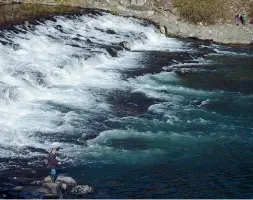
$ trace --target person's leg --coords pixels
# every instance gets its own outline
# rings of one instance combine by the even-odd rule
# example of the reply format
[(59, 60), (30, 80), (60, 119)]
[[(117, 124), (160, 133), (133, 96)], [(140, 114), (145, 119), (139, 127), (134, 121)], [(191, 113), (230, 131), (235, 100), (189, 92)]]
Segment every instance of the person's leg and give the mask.
[(53, 183), (55, 183), (56, 169), (51, 169), (51, 179)]

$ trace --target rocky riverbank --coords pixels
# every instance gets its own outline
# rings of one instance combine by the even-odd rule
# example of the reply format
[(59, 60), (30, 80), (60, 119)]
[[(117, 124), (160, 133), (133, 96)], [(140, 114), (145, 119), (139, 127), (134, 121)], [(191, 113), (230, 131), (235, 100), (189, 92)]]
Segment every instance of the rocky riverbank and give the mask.
[[(40, 1), (36, 0), (21, 0), (17, 2), (23, 3), (34, 4), (41, 4), (59, 6), (72, 6), (68, 9), (76, 7), (89, 8), (94, 8), (107, 10), (113, 13), (126, 16), (132, 16), (152, 21), (161, 27), (161, 32), (169, 36), (173, 36), (185, 38), (194, 38), (204, 40), (209, 40), (220, 43), (229, 44), (251, 44), (253, 40), (253, 25), (248, 24), (245, 26), (237, 26), (233, 24), (218, 24), (210, 26), (204, 26), (201, 22), (197, 25), (190, 24), (186, 22), (181, 20), (178, 16), (172, 13), (175, 13), (172, 2), (171, 0), (166, 1), (162, 0), (100, 0), (102, 1), (96, 0), (44, 0)], [(2, 0), (2, 3), (10, 3), (10, 1)]]
[(65, 175), (59, 175), (55, 183), (52, 183), (50, 177), (48, 176), (45, 177), (45, 171), (40, 171), (22, 170), (16, 171), (4, 172), (4, 177), (2, 173), (0, 179), (0, 180), (5, 182), (4, 186), (0, 187), (0, 198), (9, 199), (18, 199), (37, 198), (41, 199), (70, 198), (84, 198), (93, 193), (93, 189), (87, 185), (81, 185), (77, 183), (77, 181), (72, 178)]

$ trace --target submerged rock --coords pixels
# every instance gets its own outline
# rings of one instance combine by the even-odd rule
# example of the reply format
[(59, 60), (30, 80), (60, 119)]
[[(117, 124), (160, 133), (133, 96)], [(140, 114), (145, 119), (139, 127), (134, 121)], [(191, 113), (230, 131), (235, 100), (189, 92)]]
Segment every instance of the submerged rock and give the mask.
[(118, 57), (118, 52), (115, 48), (111, 47), (110, 47), (106, 49), (110, 56), (113, 57)]
[(25, 188), (22, 186), (17, 186), (15, 187), (11, 190), (17, 191), (21, 191)]
[(110, 29), (109, 29), (105, 31), (106, 33), (111, 34), (116, 34), (116, 32), (114, 30)]

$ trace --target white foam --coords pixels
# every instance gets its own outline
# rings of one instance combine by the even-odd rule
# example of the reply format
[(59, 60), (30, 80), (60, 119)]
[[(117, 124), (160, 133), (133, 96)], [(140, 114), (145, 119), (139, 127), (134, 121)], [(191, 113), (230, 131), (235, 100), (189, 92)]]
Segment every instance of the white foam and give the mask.
[[(167, 87), (158, 86), (151, 82), (143, 85), (142, 78), (123, 81), (120, 72), (125, 69), (141, 67), (146, 67), (137, 65), (141, 54), (128, 52), (121, 52), (119, 58), (112, 58), (100, 45), (89, 46), (86, 40), (89, 39), (93, 42), (103, 45), (113, 45), (123, 41), (129, 41), (132, 50), (162, 50), (177, 51), (185, 49), (182, 42), (162, 36), (153, 25), (143, 26), (140, 20), (130, 18), (118, 17), (104, 13), (103, 16), (81, 16), (74, 19), (67, 19), (63, 17), (57, 17), (57, 22), (47, 21), (33, 27), (33, 30), (26, 29), (26, 33), (16, 33), (12, 31), (2, 31), (3, 36), (0, 40), (10, 44), (4, 45), (0, 44), (0, 110), (1, 114), (0, 125), (0, 158), (30, 157), (40, 155), (40, 152), (31, 152), (25, 148), (32, 147), (48, 150), (56, 144), (65, 147), (61, 150), (63, 158), (67, 160), (68, 155), (74, 148), (76, 153), (71, 159), (77, 159), (85, 154), (94, 156), (99, 155), (110, 155), (116, 150), (106, 146), (101, 145), (97, 141), (116, 136), (112, 133), (102, 133), (98, 138), (91, 141), (86, 152), (84, 147), (67, 141), (63, 142), (59, 141), (61, 136), (70, 135), (76, 130), (85, 132), (85, 124), (81, 129), (72, 124), (76, 121), (89, 122), (90, 112), (99, 115), (110, 115), (111, 107), (106, 100), (106, 94), (114, 90), (125, 90), (131, 88), (137, 91), (138, 86), (143, 91), (151, 90), (153, 96)], [(173, 73), (169, 73), (144, 79), (154, 78), (162, 82), (168, 81), (173, 83), (177, 81), (177, 77)], [(118, 156), (125, 152), (130, 155), (128, 150), (118, 150), (114, 156)], [(112, 29), (117, 34), (108, 34), (102, 31)], [(126, 133), (119, 137), (128, 137)], [(148, 156), (148, 150), (143, 153)], [(59, 26), (64, 31), (59, 31)], [(152, 150), (156, 153), (160, 150)], [(139, 156), (144, 154), (140, 151)], [(103, 30), (94, 29), (95, 27)], [(72, 38), (77, 38), (77, 41)]]
[[(180, 94), (187, 95), (195, 95), (208, 96), (217, 94), (217, 92), (208, 91), (192, 89), (193, 88), (187, 88), (180, 85), (181, 84), (176, 82), (176, 80), (178, 80), (176, 76), (173, 72), (161, 72), (161, 73), (154, 75), (148, 75), (140, 76), (134, 79), (130, 79), (130, 83), (134, 89), (133, 91), (136, 92), (141, 92), (151, 97), (163, 99), (166, 98), (170, 98), (167, 94), (175, 94), (182, 95)], [(164, 81), (161, 83), (158, 82), (159, 78), (156, 78), (160, 76), (163, 77), (160, 79), (165, 80), (165, 77), (167, 77), (167, 85)], [(170, 84), (174, 82), (176, 83), (174, 84)], [(166, 92), (166, 95), (164, 95), (164, 92)]]
[(215, 49), (213, 50), (219, 54), (214, 54), (217, 55), (226, 55), (241, 56), (253, 56), (246, 53), (235, 52), (231, 51), (218, 49)]

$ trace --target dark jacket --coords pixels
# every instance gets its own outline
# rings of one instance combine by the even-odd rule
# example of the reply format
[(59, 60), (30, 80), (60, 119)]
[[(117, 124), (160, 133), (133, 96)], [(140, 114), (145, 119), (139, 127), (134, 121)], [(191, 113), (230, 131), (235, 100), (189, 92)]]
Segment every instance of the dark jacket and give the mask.
[(53, 154), (52, 151), (49, 155), (48, 160), (48, 165), (50, 169), (55, 169), (59, 164), (57, 159), (56, 158), (56, 154)]

